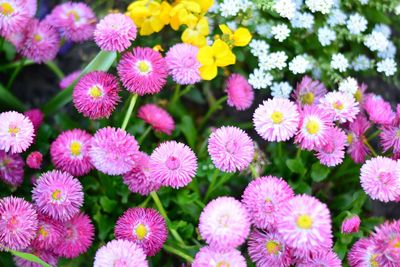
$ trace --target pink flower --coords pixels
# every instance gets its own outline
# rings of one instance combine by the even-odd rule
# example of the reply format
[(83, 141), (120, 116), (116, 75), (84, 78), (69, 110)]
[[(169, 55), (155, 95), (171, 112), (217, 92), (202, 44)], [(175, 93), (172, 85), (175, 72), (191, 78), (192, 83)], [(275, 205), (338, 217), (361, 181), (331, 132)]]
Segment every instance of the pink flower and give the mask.
[(47, 250), (52, 251), (61, 241), (66, 229), (65, 229), (63, 224), (59, 221), (54, 220), (46, 216), (39, 214), (38, 217), (38, 228), (36, 233), (36, 237), (32, 241), (31, 246), (38, 250)]
[(316, 80), (316, 81), (312, 80), (309, 76), (304, 76), (302, 80), (299, 84), (298, 83), (295, 92), (294, 90), (293, 96), (299, 106), (312, 105), (319, 104), (319, 100), (323, 97), (324, 97), (327, 92), (326, 88), (323, 84)]
[(283, 98), (273, 98), (265, 101), (256, 109), (253, 116), (253, 120), (255, 128), (258, 134), (264, 139), (270, 141), (286, 141), (293, 137), (298, 130), (299, 120), (299, 113), (296, 105), (292, 102), (287, 99)]
[(128, 172), (123, 175), (123, 181), (129, 188), (133, 193), (138, 193), (142, 195), (147, 195), (153, 191), (157, 191), (161, 186), (161, 184), (151, 178), (150, 173), (150, 158), (147, 154), (142, 152), (138, 152), (137, 158), (136, 158), (134, 167)]
[(249, 183), (243, 194), (242, 201), (248, 212), (254, 225), (255, 226), (262, 229), (271, 230), (275, 228), (277, 217), (276, 219), (277, 213), (287, 201), (294, 197), (294, 193), (292, 189), (282, 178), (278, 178), (274, 176), (265, 176), (256, 179)]
[(363, 110), (365, 98), (366, 91), (368, 87), (366, 84), (362, 83), (359, 85), (358, 89), (354, 95), (354, 97), (359, 104), (361, 110)]
[(89, 151), (90, 159), (95, 168), (106, 174), (113, 175), (118, 175), (125, 174), (133, 168), (134, 164), (134, 158), (137, 154), (139, 150), (138, 144), (135, 138), (125, 131), (118, 128), (107, 127), (98, 130), (92, 139)]
[(78, 79), (81, 74), (81, 70), (77, 70), (67, 75), (60, 81), (59, 86), (63, 91), (65, 89), (72, 85), (74, 81)]
[(392, 109), (389, 103), (383, 100), (382, 97), (372, 94), (368, 94), (365, 99), (364, 108), (369, 116), (369, 119), (376, 124), (387, 125), (391, 124), (395, 118), (395, 114)]
[(373, 199), (377, 199), (384, 202), (394, 201), (398, 197), (400, 196), (400, 167), (398, 162), (389, 158), (378, 156), (378, 157), (367, 160), (361, 168), (360, 173), (360, 177), (361, 185), (366, 193)]
[(343, 123), (347, 121), (352, 122), (356, 117), (360, 110), (358, 104), (353, 96), (349, 94), (341, 92), (330, 92), (324, 96), (320, 101), (319, 107), (324, 110), (328, 112), (333, 118), (333, 120)]
[(123, 55), (117, 67), (119, 75), (124, 86), (131, 92), (139, 95), (152, 94), (158, 93), (166, 83), (166, 79), (168, 75), (167, 67), (165, 60), (160, 53), (150, 48), (135, 47), (132, 52), (128, 52)]
[(60, 48), (60, 36), (57, 30), (45, 21), (40, 21), (36, 19), (32, 19), (29, 24), (29, 26), (26, 31), (25, 41), (22, 47), (21, 54), (27, 58), (32, 60), (37, 63), (41, 63), (52, 60), (55, 58)]
[(347, 137), (343, 130), (337, 127), (333, 127), (327, 131), (327, 137), (326, 141), (327, 143), (321, 146), (316, 148), (316, 155), (322, 164), (330, 167), (335, 166), (342, 163), (345, 155), (344, 151), (347, 143)]
[(360, 230), (359, 229), (361, 222), (360, 218), (356, 215), (352, 215), (352, 216), (345, 218), (342, 223), (341, 228), (341, 232), (344, 233), (348, 234), (352, 233), (356, 233)]
[(245, 110), (249, 108), (252, 104), (254, 99), (254, 93), (253, 89), (246, 79), (242, 75), (238, 74), (231, 74), (228, 79), (226, 83), (225, 91), (227, 94), (228, 98), (227, 102), (229, 106), (234, 107), (238, 110)]
[[(44, 261), (51, 266), (58, 266), (58, 258), (52, 251), (40, 250), (29, 247), (21, 252), (24, 252), (29, 253), (34, 255)], [(16, 256), (13, 257), (16, 266), (19, 267), (42, 267), (42, 265), (41, 264), (32, 262)]]
[[(18, 31), (10, 31), (4, 34), (4, 38), (8, 41), (15, 46), (16, 51), (20, 52), (22, 50), (26, 36), (26, 27), (28, 26), (25, 26), (25, 27)], [(29, 24), (29, 21), (28, 22)]]
[(143, 120), (147, 123), (151, 125), (156, 131), (166, 133), (164, 134), (170, 135), (175, 128), (175, 124), (173, 119), (169, 113), (163, 109), (154, 104), (146, 104), (142, 106), (141, 106), (138, 111), (138, 117)]
[(364, 136), (365, 132), (369, 129), (371, 125), (367, 119), (362, 115), (358, 115), (353, 122), (349, 124), (349, 129), (347, 135), (347, 139), (349, 146), (347, 150), (351, 157), (355, 163), (362, 163), (365, 161), (365, 157), (369, 154), (370, 150), (364, 143), (366, 137)]
[(68, 220), (73, 216), (79, 212), (79, 210), (83, 203), (83, 197), (82, 186), (78, 180), (70, 175), (69, 173), (57, 171), (50, 171), (41, 175), (34, 187), (32, 193), (32, 198), (40, 212), (56, 220), (64, 221)]
[(31, 109), (25, 112), (24, 111), (24, 115), (32, 122), (35, 132), (37, 132), (39, 128), (42, 124), (44, 119), (44, 115), (41, 111), (40, 109)]
[(86, 117), (88, 117), (93, 120), (103, 118), (107, 118), (111, 115), (120, 99), (118, 94), (119, 90), (119, 86), (117, 78), (111, 74), (100, 71), (93, 71), (82, 77), (76, 85), (73, 92), (73, 102), (76, 109)]
[(171, 47), (167, 53), (166, 58), (166, 62), (169, 72), (172, 76), (173, 80), (178, 84), (184, 85), (195, 84), (201, 80), (199, 69), (201, 65), (197, 59), (198, 48), (192, 45), (188, 44), (179, 43)]
[(375, 228), (375, 233), (372, 235), (373, 241), (376, 247), (377, 255), (376, 260), (379, 266), (396, 267), (400, 266), (400, 246), (399, 248), (400, 240), (400, 221), (394, 221), (392, 222), (386, 222), (378, 227)]
[(253, 159), (254, 155), (254, 144), (250, 137), (242, 130), (236, 127), (230, 126), (227, 127), (223, 126), (212, 133), (208, 141), (208, 151), (215, 166), (219, 169), (225, 172), (230, 172), (241, 171), (248, 167)]
[(332, 119), (330, 115), (322, 109), (316, 106), (310, 106), (306, 105), (300, 115), (299, 130), (295, 138), (295, 143), (298, 143), (302, 149), (311, 150), (326, 144), (327, 143), (328, 133), (333, 125)]
[(352, 247), (349, 253), (348, 254), (348, 260), (350, 267), (375, 266), (380, 266), (376, 260), (377, 255), (376, 247), (372, 239), (373, 238), (362, 238), (357, 241)]
[(210, 247), (206, 246), (201, 248), (199, 252), (197, 253), (191, 267), (203, 267), (218, 266), (225, 267), (223, 266), (236, 267), (246, 267), (246, 261), (239, 251), (235, 249), (230, 250), (226, 252), (221, 252), (217, 251)]
[(96, 21), (96, 17), (94, 13), (91, 8), (84, 3), (78, 2), (80, 3), (67, 2), (58, 5), (53, 9), (51, 13), (44, 19), (49, 23), (59, 30), (62, 34), (65, 39), (71, 41), (76, 42), (80, 42), (88, 40), (92, 38), (95, 27)]
[(320, 250), (314, 252), (311, 257), (307, 259), (296, 265), (296, 266), (301, 267), (342, 267), (342, 263), (337, 254), (330, 250)]
[(116, 223), (115, 230), (115, 235), (117, 239), (123, 239), (131, 241), (135, 243), (141, 247), (147, 256), (154, 256), (161, 250), (167, 238), (168, 234), (166, 223), (164, 219), (156, 210), (149, 208), (130, 208), (120, 217)]
[(11, 196), (0, 199), (0, 247), (17, 250), (20, 250), (28, 247), (31, 241), (35, 236), (38, 223), (37, 214), (33, 206), (33, 205), (21, 198)]
[(210, 248), (220, 251), (229, 251), (239, 246), (245, 242), (245, 240), (249, 234), (250, 226), (249, 216), (244, 206), (238, 201), (231, 197), (220, 197), (209, 202), (200, 215), (199, 224), (199, 229), (201, 237), (206, 241)]
[(112, 240), (102, 247), (97, 251), (95, 256), (94, 267), (106, 267), (113, 266), (117, 267), (121, 266), (144, 267), (148, 267), (149, 265), (145, 254), (141, 248), (136, 244), (127, 240)]
[(18, 186), (23, 182), (24, 174), (24, 162), (20, 154), (15, 154), (7, 153), (1, 150), (0, 151), (0, 179), (6, 183), (12, 186)]
[(26, 160), (27, 166), (33, 169), (40, 169), (42, 164), (43, 156), (39, 151), (34, 151), (29, 154)]
[(32, 8), (32, 1), (5, 0), (0, 3), (0, 35), (3, 36), (7, 35), (13, 32), (21, 32), (25, 27), (28, 23), (30, 19), (34, 16)]
[(312, 252), (331, 249), (332, 243), (332, 229), (330, 213), (326, 205), (315, 198), (307, 195), (298, 195), (288, 201), (286, 206), (285, 204), (280, 211), (280, 216), (277, 216), (277, 222), (276, 227), (278, 232), (289, 247), (293, 248), (293, 253), (298, 257), (304, 258)]
[(286, 246), (286, 245), (281, 236), (276, 232), (266, 232), (258, 230), (253, 230), (249, 237), (248, 246), (248, 252), (251, 259), (257, 266), (273, 266), (288, 267), (292, 264), (291, 253), (290, 248)]
[(24, 152), (33, 142), (34, 132), (34, 128), (31, 121), (27, 117), (20, 113), (13, 111), (0, 113), (0, 121), (3, 123), (0, 123), (0, 150), (4, 150), (5, 152), (18, 153)]
[(62, 257), (69, 258), (74, 258), (87, 251), (87, 250), (91, 245), (93, 241), (94, 235), (94, 228), (89, 216), (83, 213), (78, 213), (68, 221), (63, 223), (66, 230), (63, 239), (59, 244), (59, 245), (54, 248), (54, 252), (58, 255)]
[(183, 187), (190, 183), (192, 179), (196, 174), (197, 166), (197, 158), (193, 151), (187, 145), (173, 141), (168, 141), (159, 145), (153, 152), (150, 159), (150, 176), (152, 180), (165, 186), (169, 186), (175, 188)]
[(396, 124), (396, 125), (387, 126), (383, 126), (380, 134), (381, 144), (385, 152), (390, 151), (388, 150), (392, 149), (394, 154), (400, 153), (400, 125)]
[(96, 26), (96, 30), (94, 32), (94, 39), (96, 43), (102, 50), (109, 51), (115, 51), (122, 52), (130, 46), (132, 41), (136, 39), (137, 29), (135, 25), (132, 20), (128, 17), (122, 14), (118, 13), (106, 15)]
[(54, 165), (57, 169), (68, 172), (74, 176), (81, 176), (85, 175), (89, 173), (93, 167), (91, 163), (90, 164), (89, 152), (92, 136), (85, 131), (78, 129), (73, 129), (61, 133), (53, 143), (51, 144), (50, 151), (51, 158)]

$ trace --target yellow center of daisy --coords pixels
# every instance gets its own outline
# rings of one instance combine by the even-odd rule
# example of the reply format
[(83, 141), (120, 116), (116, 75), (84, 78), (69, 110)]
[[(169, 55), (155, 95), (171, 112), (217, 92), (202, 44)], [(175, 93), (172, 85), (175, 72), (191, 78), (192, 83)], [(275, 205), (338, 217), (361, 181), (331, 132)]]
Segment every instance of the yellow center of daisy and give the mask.
[(318, 133), (320, 129), (320, 126), (318, 122), (314, 120), (310, 120), (306, 125), (306, 128), (309, 134), (313, 134), (313, 135)]
[(377, 254), (373, 254), (370, 259), (370, 262), (371, 266), (375, 267), (379, 267), (379, 264), (376, 259), (378, 255)]
[(216, 266), (219, 267), (230, 267), (230, 264), (228, 262), (224, 261), (219, 261), (221, 262), (218, 262)]
[(92, 98), (97, 99), (101, 97), (102, 96), (102, 92), (99, 87), (95, 85), (96, 86), (91, 87), (89, 90), (89, 94)]
[(349, 133), (347, 136), (347, 140), (350, 145), (351, 143), (352, 145), (353, 141), (354, 138), (352, 133)]
[(61, 191), (58, 189), (54, 191), (51, 196), (53, 200), (60, 200), (61, 198)]
[(302, 229), (306, 229), (306, 230), (311, 228), (313, 223), (313, 222), (312, 218), (308, 215), (306, 214), (302, 214), (304, 215), (299, 215), (297, 218), (297, 222), (296, 222), (298, 227)]
[(77, 142), (78, 141), (73, 141), (72, 143), (71, 141), (70, 147), (70, 151), (73, 156), (80, 156), (81, 154), (81, 147), (82, 149), (81, 143)]
[(40, 42), (42, 40), (42, 36), (38, 34), (36, 34), (34, 35), (34, 39), (36, 42)]
[(361, 90), (358, 89), (355, 93), (354, 95), (354, 99), (355, 98), (357, 102), (361, 102), (362, 98), (362, 94)]
[(41, 236), (43, 237), (47, 237), (48, 235), (48, 230), (47, 232), (43, 226), (41, 226), (38, 231)]
[(224, 214), (226, 215), (221, 216), (219, 220), (219, 224), (224, 227), (227, 227), (228, 225), (229, 219), (229, 215), (228, 215)]
[(278, 111), (274, 111), (271, 115), (271, 118), (274, 124), (280, 124), (283, 120), (284, 117), (282, 112)]
[(270, 198), (266, 198), (265, 201), (266, 203), (270, 203), (271, 201), (271, 199)]
[(7, 3), (1, 3), (0, 6), (0, 11), (3, 15), (7, 16), (12, 14), (14, 11), (13, 6), (12, 8), (11, 4)]
[(67, 14), (68, 17), (71, 17), (72, 16), (75, 21), (79, 21), (80, 19), (80, 17), (78, 13), (74, 10), (70, 10)]
[(400, 130), (399, 128), (396, 132), (396, 137), (399, 137), (400, 139)]
[(151, 68), (150, 64), (146, 61), (142, 60), (143, 61), (138, 61), (137, 66), (138, 69), (140, 73), (145, 74), (149, 73), (151, 69)]
[(315, 97), (313, 93), (312, 92), (308, 92), (302, 96), (301, 99), (301, 100), (303, 104), (307, 104), (309, 105), (313, 104)]
[(13, 136), (14, 136), (20, 132), (20, 129), (16, 126), (10, 126), (9, 129), (9, 133)]
[(148, 231), (145, 225), (141, 224), (140, 224), (136, 227), (135, 231), (136, 235), (139, 240), (142, 240), (147, 236), (148, 232)]
[(3, 161), (0, 161), (0, 167), (4, 167), (11, 163), (11, 159), (9, 158), (4, 158)]
[(273, 240), (269, 240), (266, 244), (266, 246), (265, 244), (268, 254), (272, 254), (277, 255), (281, 249), (281, 244), (280, 246), (279, 242)]
[(338, 100), (339, 101), (334, 102), (332, 105), (334, 109), (339, 110), (343, 110), (344, 106), (342, 102)]

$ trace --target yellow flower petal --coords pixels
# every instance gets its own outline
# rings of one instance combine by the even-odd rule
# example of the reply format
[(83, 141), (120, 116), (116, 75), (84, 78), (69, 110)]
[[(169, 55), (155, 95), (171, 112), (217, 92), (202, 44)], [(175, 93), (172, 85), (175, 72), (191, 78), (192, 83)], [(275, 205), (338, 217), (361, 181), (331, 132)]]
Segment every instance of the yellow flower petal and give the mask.
[(211, 47), (209, 46), (205, 46), (201, 48), (200, 48), (198, 52), (197, 57), (198, 61), (204, 66), (205, 65), (212, 65), (214, 64), (213, 51)]
[(140, 31), (140, 35), (144, 36), (149, 35), (153, 33), (154, 33), (154, 32), (153, 28), (152, 28), (149, 20), (147, 20), (142, 23)]
[(229, 47), (226, 43), (219, 39), (217, 40), (216, 40), (212, 46), (213, 54), (215, 55), (216, 59), (216, 65), (221, 67), (223, 66), (227, 66), (235, 63), (236, 62), (236, 58)]
[(210, 65), (208, 66), (204, 66), (200, 67), (200, 75), (203, 80), (210, 80), (214, 79), (217, 75), (218, 70), (216, 65)]
[(151, 28), (152, 28), (154, 32), (158, 32), (161, 31), (164, 26), (164, 23), (161, 21), (162, 20), (156, 17), (154, 17), (150, 20)]
[(245, 46), (251, 41), (252, 37), (252, 36), (248, 29), (246, 28), (241, 27), (235, 31), (233, 37), (234, 42), (234, 46)]
[(226, 34), (230, 36), (231, 35), (233, 35), (233, 33), (229, 28), (227, 25), (223, 24), (219, 25), (219, 27), (223, 34)]

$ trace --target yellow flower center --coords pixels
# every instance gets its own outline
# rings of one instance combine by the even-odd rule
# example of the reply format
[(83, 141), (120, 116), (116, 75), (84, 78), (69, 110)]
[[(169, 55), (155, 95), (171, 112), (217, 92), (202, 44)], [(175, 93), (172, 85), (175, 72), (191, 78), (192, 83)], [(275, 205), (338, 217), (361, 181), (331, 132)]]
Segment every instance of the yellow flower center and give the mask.
[(274, 111), (271, 115), (271, 118), (274, 124), (280, 124), (283, 120), (284, 117), (282, 112), (278, 111)]
[(40, 42), (42, 40), (42, 36), (38, 34), (36, 34), (34, 35), (34, 39), (36, 42)]
[(3, 15), (7, 16), (12, 14), (14, 11), (13, 6), (12, 8), (11, 4), (7, 3), (1, 3), (0, 6), (0, 11)]
[(150, 64), (148, 62), (141, 60), (143, 61), (138, 61), (137, 66), (138, 69), (140, 73), (144, 74), (148, 74), (150, 72), (151, 68)]
[(82, 146), (81, 143), (77, 142), (78, 141), (73, 141), (72, 143), (71, 141), (70, 147), (70, 151), (73, 156), (80, 156), (81, 154), (81, 150)]
[(219, 267), (230, 267), (230, 264), (228, 262), (224, 261), (219, 261), (221, 262), (218, 262), (216, 266)]
[(306, 94), (302, 95), (301, 100), (303, 104), (307, 104), (309, 105), (313, 104), (315, 97), (313, 93), (311, 92), (307, 92)]
[(313, 135), (318, 133), (320, 129), (320, 126), (318, 122), (314, 120), (310, 120), (306, 125), (306, 130), (307, 128), (308, 133)]
[(400, 139), (400, 129), (398, 129), (396, 133), (396, 137), (399, 137)]
[(47, 232), (43, 226), (42, 225), (39, 229), (39, 234), (43, 237), (47, 237), (48, 235), (48, 230)]
[(308, 215), (304, 214), (305, 215), (299, 215), (297, 219), (297, 226), (302, 229), (306, 229), (306, 230), (311, 228), (313, 223), (313, 222), (312, 218)]
[(79, 21), (80, 19), (80, 17), (78, 13), (74, 10), (70, 10), (67, 14), (68, 17), (72, 16), (75, 21)]
[(373, 254), (370, 259), (370, 262), (371, 266), (375, 267), (379, 267), (379, 264), (376, 259), (378, 255), (377, 254)]
[(61, 191), (58, 189), (54, 191), (51, 196), (53, 200), (60, 200), (61, 198)]
[(339, 101), (337, 101), (332, 104), (333, 108), (339, 110), (343, 110), (344, 106), (342, 102), (338, 100)]
[(102, 96), (102, 92), (99, 87), (95, 85), (96, 86), (91, 87), (89, 90), (89, 94), (92, 98), (97, 99), (101, 97)]
[(394, 244), (394, 248), (400, 248), (400, 240), (399, 240)]
[(357, 102), (361, 102), (362, 98), (362, 94), (361, 90), (357, 90), (354, 95), (354, 99), (355, 98)]
[(270, 203), (271, 201), (271, 199), (270, 198), (266, 198), (265, 201), (266, 203)]
[(9, 133), (13, 136), (14, 136), (20, 132), (20, 129), (16, 126), (10, 126), (9, 129)]
[(349, 144), (352, 144), (353, 142), (353, 138), (354, 140), (353, 135), (354, 134), (350, 133), (347, 135), (347, 140)]
[(141, 224), (140, 224), (136, 227), (135, 231), (136, 235), (139, 240), (142, 240), (147, 236), (148, 232), (148, 231), (145, 225)]
[(266, 244), (266, 246), (265, 244), (268, 254), (272, 254), (277, 255), (281, 249), (281, 245), (276, 241), (272, 240), (269, 240)]

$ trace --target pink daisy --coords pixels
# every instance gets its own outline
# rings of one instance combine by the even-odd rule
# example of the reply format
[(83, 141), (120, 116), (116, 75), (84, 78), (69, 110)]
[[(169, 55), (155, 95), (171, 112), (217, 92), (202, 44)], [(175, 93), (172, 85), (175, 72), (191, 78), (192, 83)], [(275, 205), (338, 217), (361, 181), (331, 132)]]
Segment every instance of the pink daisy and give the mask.
[(38, 250), (51, 250), (57, 246), (61, 241), (66, 229), (65, 229), (63, 224), (59, 221), (54, 220), (46, 216), (39, 214), (38, 217), (38, 229), (35, 237), (32, 241), (31, 246)]
[(37, 215), (33, 205), (21, 198), (11, 196), (0, 199), (0, 247), (17, 250), (23, 249), (29, 246), (31, 241), (35, 236), (38, 224)]
[(355, 163), (362, 163), (365, 161), (365, 157), (369, 154), (370, 150), (364, 143), (366, 137), (365, 136), (366, 131), (370, 128), (371, 125), (367, 119), (362, 115), (358, 115), (353, 122), (349, 124), (349, 129), (347, 135), (347, 141), (349, 146), (347, 151)]
[(134, 159), (139, 150), (138, 144), (135, 138), (125, 131), (118, 128), (107, 127), (105, 128), (99, 129), (93, 137), (91, 142), (91, 146), (89, 152), (90, 159), (95, 168), (106, 174), (113, 175), (118, 175), (125, 174), (133, 168), (134, 164)]
[(135, 161), (135, 166), (128, 172), (123, 175), (123, 182), (127, 185), (131, 192), (138, 193), (142, 195), (148, 195), (151, 191), (156, 191), (162, 186), (150, 177), (150, 158), (147, 154), (139, 151), (137, 157)]
[(257, 266), (261, 267), (266, 266), (272, 266), (289, 267), (292, 261), (290, 248), (288, 248), (282, 238), (278, 233), (274, 232), (266, 232), (257, 230), (253, 230), (250, 235), (248, 243), (248, 252), (251, 259)]
[(345, 218), (342, 223), (341, 228), (341, 232), (344, 233), (348, 234), (351, 233), (357, 233), (359, 230), (359, 226), (360, 228), (361, 221), (358, 215), (352, 215), (352, 216)]
[(58, 29), (62, 34), (65, 39), (71, 41), (76, 42), (80, 42), (88, 40), (92, 38), (96, 23), (96, 17), (94, 13), (91, 8), (84, 3), (78, 2), (80, 3), (66, 2), (55, 7), (51, 13), (44, 19)]
[(283, 98), (274, 98), (264, 101), (255, 111), (253, 117), (253, 122), (256, 130), (259, 135), (264, 139), (270, 141), (286, 141), (294, 136), (298, 130), (299, 120), (299, 113), (296, 105), (292, 102), (287, 99)]
[(127, 240), (112, 240), (102, 247), (97, 251), (95, 256), (94, 267), (108, 267), (112, 266), (119, 267), (129, 266), (134, 267), (148, 267), (149, 265), (146, 259), (146, 256), (141, 247), (134, 243)]
[(375, 233), (372, 235), (373, 241), (376, 247), (377, 255), (376, 260), (379, 266), (392, 267), (396, 267), (400, 266), (400, 221), (394, 221), (392, 222), (386, 222), (378, 227), (375, 228)]
[(343, 162), (345, 154), (344, 150), (347, 144), (347, 137), (343, 130), (337, 127), (333, 127), (327, 130), (326, 144), (320, 146), (316, 148), (316, 157), (320, 160), (321, 164), (331, 167), (335, 166)]
[(173, 119), (169, 113), (165, 110), (161, 108), (154, 104), (145, 104), (139, 108), (137, 116), (144, 121), (152, 126), (156, 131), (166, 133), (164, 134), (170, 135), (175, 128), (175, 124)]
[(109, 51), (115, 51), (122, 52), (130, 46), (132, 41), (136, 39), (137, 29), (132, 19), (124, 15), (119, 13), (110, 14), (105, 17), (96, 25), (96, 29), (94, 32), (94, 39), (96, 43), (102, 50)]
[(25, 39), (24, 44), (20, 53), (27, 58), (32, 60), (37, 63), (40, 63), (52, 60), (56, 57), (60, 47), (60, 36), (57, 30), (45, 21), (40, 22), (36, 19), (32, 19), (27, 30)]
[(226, 83), (225, 91), (228, 97), (227, 102), (229, 106), (234, 107), (238, 110), (245, 110), (249, 108), (252, 104), (254, 99), (254, 93), (253, 89), (246, 79), (242, 75), (238, 74), (231, 74), (228, 79)]
[(123, 55), (117, 67), (119, 75), (124, 86), (131, 92), (142, 96), (146, 94), (154, 94), (160, 92), (162, 88), (166, 83), (166, 79), (168, 75), (167, 67), (165, 60), (160, 53), (150, 48), (135, 47), (132, 52), (128, 52)]
[(353, 96), (349, 94), (341, 92), (330, 92), (324, 96), (320, 101), (319, 107), (324, 110), (328, 112), (333, 118), (333, 120), (343, 123), (347, 121), (352, 122), (356, 117), (360, 110), (358, 104)]
[(12, 186), (18, 186), (23, 182), (24, 174), (24, 162), (20, 154), (15, 154), (7, 153), (1, 150), (0, 151), (0, 179), (6, 183)]
[(312, 106), (306, 105), (300, 115), (299, 130), (295, 138), (295, 143), (298, 143), (302, 149), (312, 150), (323, 145), (327, 143), (328, 133), (333, 125), (332, 119), (330, 115), (322, 109), (316, 106)]
[(248, 213), (244, 206), (238, 201), (231, 197), (220, 197), (208, 203), (201, 213), (199, 221), (199, 231), (202, 238), (209, 244), (211, 248), (220, 251), (229, 251), (243, 244), (249, 234), (250, 228), (250, 222)]
[(319, 104), (319, 100), (326, 95), (327, 91), (324, 85), (320, 82), (316, 80), (315, 81), (310, 78), (311, 77), (306, 76), (305, 75), (299, 84), (298, 83), (296, 89), (293, 94), (293, 96), (295, 100), (299, 106), (312, 105)]
[(360, 173), (360, 177), (361, 185), (366, 193), (373, 199), (377, 199), (384, 202), (394, 201), (398, 197), (400, 196), (400, 167), (398, 162), (389, 158), (379, 156), (366, 161), (361, 168)]
[(393, 121), (395, 118), (395, 114), (392, 109), (389, 103), (383, 100), (381, 96), (379, 96), (370, 93), (366, 96), (364, 104), (364, 108), (369, 116), (369, 119), (373, 122), (377, 124), (386, 125), (390, 125)]
[[(32, 254), (36, 256), (51, 266), (58, 266), (58, 258), (53, 252), (44, 250), (39, 250), (31, 248), (29, 248), (21, 252), (24, 252)], [(14, 256), (13, 259), (17, 267), (42, 267), (42, 265), (41, 264), (32, 262), (16, 256)]]
[(321, 250), (313, 253), (311, 257), (296, 265), (298, 267), (342, 267), (342, 263), (337, 254), (330, 250)]
[(348, 262), (350, 266), (350, 267), (379, 266), (378, 262), (377, 262), (376, 258), (378, 255), (375, 244), (371, 238), (362, 238), (357, 241), (352, 247), (349, 253), (348, 254)]
[(283, 179), (272, 176), (264, 176), (256, 179), (249, 183), (243, 194), (242, 202), (248, 211), (252, 222), (256, 227), (269, 230), (275, 227), (277, 213), (287, 201), (294, 197), (294, 193), (292, 189)]
[(24, 152), (33, 142), (34, 132), (34, 128), (31, 121), (27, 117), (20, 113), (13, 111), (0, 113), (0, 121), (3, 123), (0, 123), (0, 150), (4, 150), (5, 152), (18, 153)]
[(130, 208), (120, 217), (116, 223), (115, 230), (115, 235), (117, 239), (122, 239), (132, 241), (141, 247), (147, 256), (154, 256), (161, 250), (167, 238), (168, 234), (166, 223), (164, 219), (156, 210), (149, 208)]
[(67, 88), (73, 84), (75, 80), (77, 80), (81, 74), (81, 70), (77, 70), (67, 75), (60, 81), (59, 86), (61, 89), (62, 90), (66, 89)]
[(326, 205), (314, 197), (306, 195), (298, 195), (287, 202), (287, 205), (284, 205), (280, 211), (281, 216), (277, 216), (277, 222), (276, 227), (278, 232), (289, 247), (293, 248), (294, 255), (304, 258), (311, 253), (311, 252), (330, 249), (332, 245), (332, 229), (330, 213)]
[(86, 117), (88, 117), (93, 120), (103, 118), (107, 118), (111, 115), (120, 99), (118, 94), (119, 90), (119, 86), (117, 78), (113, 75), (102, 71), (93, 71), (82, 77), (76, 85), (73, 91), (73, 102), (76, 109)]
[(13, 32), (21, 32), (25, 27), (28, 23), (30, 18), (34, 16), (30, 13), (33, 11), (29, 9), (28, 3), (33, 2), (30, 1), (6, 0), (2, 0), (0, 4), (0, 35), (5, 36)]
[(400, 125), (393, 125), (391, 126), (383, 126), (380, 135), (381, 144), (383, 148), (384, 152), (386, 152), (392, 149), (394, 154), (400, 153)]
[(59, 245), (54, 248), (54, 252), (58, 255), (62, 257), (69, 258), (74, 258), (87, 251), (87, 250), (91, 245), (93, 241), (94, 235), (94, 227), (89, 216), (83, 213), (78, 213), (68, 221), (63, 223), (66, 229), (65, 234), (62, 240)]
[(90, 164), (89, 152), (92, 136), (85, 131), (78, 129), (73, 129), (61, 133), (53, 143), (51, 144), (50, 151), (51, 158), (54, 165), (57, 169), (68, 172), (74, 176), (83, 176), (89, 173), (93, 167), (91, 163)]
[(42, 174), (35, 185), (32, 192), (32, 198), (40, 212), (56, 220), (64, 221), (68, 220), (73, 216), (79, 212), (79, 210), (83, 203), (83, 197), (82, 186), (79, 181), (68, 173), (54, 170)]
[(160, 183), (165, 186), (169, 186), (175, 188), (183, 187), (190, 183), (192, 179), (196, 174), (197, 166), (197, 158), (193, 151), (187, 146), (185, 144), (174, 141), (168, 141), (159, 145), (152, 153), (150, 159), (150, 176), (156, 183)]
[(221, 252), (217, 251), (212, 248), (206, 246), (201, 248), (199, 252), (197, 253), (191, 267), (208, 267), (212, 266), (225, 267), (225, 266), (230, 267), (247, 267), (245, 259), (238, 250), (234, 249), (225, 252)]
[(254, 156), (254, 145), (252, 140), (244, 131), (239, 128), (231, 126), (227, 127), (223, 126), (212, 133), (209, 138), (208, 143), (208, 151), (215, 166), (219, 169), (225, 172), (230, 172), (241, 171), (248, 167), (252, 161)]
[(39, 109), (31, 109), (25, 112), (24, 111), (24, 115), (32, 122), (35, 132), (37, 132), (39, 128), (42, 124), (44, 119), (44, 115), (42, 111)]
[(188, 44), (179, 43), (171, 47), (167, 53), (165, 58), (167, 67), (174, 81), (178, 84), (185, 85), (194, 84), (201, 81), (199, 70), (201, 65), (197, 59), (198, 48), (192, 45)]
[(34, 151), (29, 154), (26, 160), (26, 162), (29, 168), (36, 169), (40, 169), (43, 159), (43, 155), (38, 151)]

